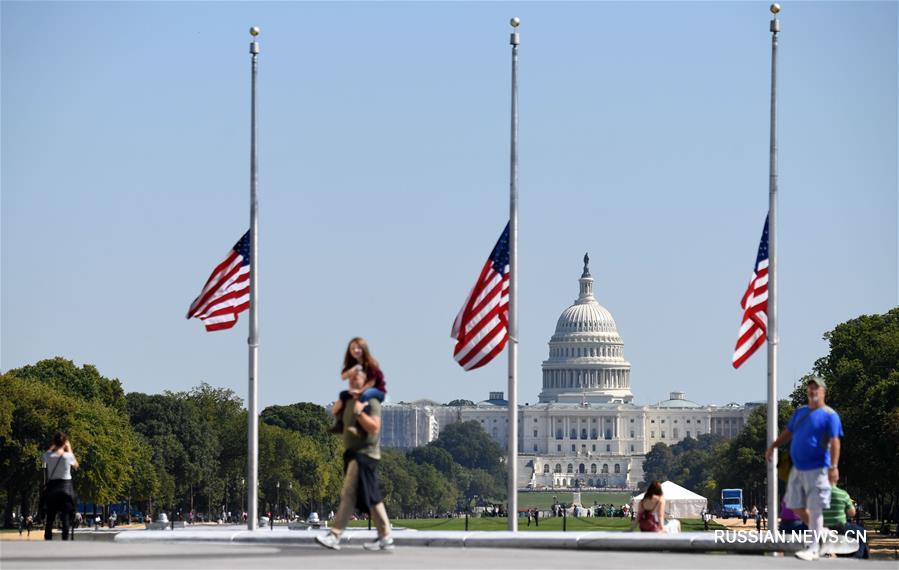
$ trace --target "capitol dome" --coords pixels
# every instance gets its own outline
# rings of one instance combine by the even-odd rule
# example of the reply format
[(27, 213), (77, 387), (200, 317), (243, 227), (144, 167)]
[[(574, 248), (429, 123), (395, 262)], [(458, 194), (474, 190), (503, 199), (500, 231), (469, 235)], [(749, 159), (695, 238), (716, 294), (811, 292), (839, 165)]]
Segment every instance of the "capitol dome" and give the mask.
[(556, 335), (576, 332), (586, 332), (607, 333), (617, 336), (617, 328), (611, 313), (605, 308), (597, 303), (591, 296), (592, 302), (580, 303), (580, 299), (573, 305), (564, 311), (557, 322)]
[(612, 314), (595, 299), (593, 292), (594, 281), (589, 271), (589, 257), (585, 255), (583, 272), (579, 280), (580, 292), (573, 305), (564, 310), (558, 319), (555, 332), (549, 343), (549, 357), (543, 364), (543, 390), (540, 395), (540, 402), (571, 402), (630, 403), (634, 399), (630, 387), (630, 365), (623, 357), (623, 343)]

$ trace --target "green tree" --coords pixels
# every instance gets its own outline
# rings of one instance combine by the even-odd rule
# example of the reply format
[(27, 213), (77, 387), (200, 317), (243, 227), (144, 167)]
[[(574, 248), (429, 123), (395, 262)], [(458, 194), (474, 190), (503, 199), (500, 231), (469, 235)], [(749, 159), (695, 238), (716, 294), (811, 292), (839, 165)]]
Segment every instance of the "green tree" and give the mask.
[(59, 356), (9, 371), (8, 375), (37, 381), (54, 388), (64, 394), (91, 401), (95, 400), (122, 413), (127, 411), (124, 392), (118, 379), (109, 379), (102, 376), (94, 365), (86, 364), (79, 368), (70, 360), (66, 360)]
[(475, 498), (479, 498), (495, 500), (500, 500), (506, 496), (506, 491), (501, 480), (500, 480), (493, 474), (481, 469), (470, 469), (460, 468), (457, 480), (457, 484), (465, 505), (470, 506)]
[(686, 438), (671, 447), (673, 459), (668, 478), (678, 484), (701, 494), (713, 501), (717, 494), (715, 487), (714, 468), (716, 464), (716, 457), (722, 448), (726, 444), (721, 436), (713, 434), (701, 434), (696, 439)]
[(472, 407), (476, 404), (472, 401), (467, 399), (455, 399), (444, 405), (447, 406), (457, 407), (466, 406), (470, 406)]
[(489, 472), (494, 472), (501, 468), (501, 463), (504, 453), (500, 447), (482, 428), (476, 421), (467, 421), (454, 423), (441, 430), (437, 439), (429, 444), (447, 451), (452, 457), (456, 463), (468, 468), (484, 469)]
[(667, 444), (660, 442), (653, 445), (653, 446), (647, 454), (643, 467), (645, 485), (654, 480), (662, 482), (668, 479), (668, 474), (670, 473), (674, 459), (673, 453)]
[[(761, 405), (753, 409), (742, 431), (721, 448), (718, 458), (714, 478), (722, 488), (740, 488), (744, 490), (744, 500), (747, 504), (752, 503), (763, 504), (766, 492), (767, 470), (764, 456), (767, 445), (767, 405)], [(792, 403), (782, 399), (778, 404), (778, 433), (785, 427), (793, 411)]]
[(888, 512), (897, 508), (899, 489), (897, 474), (899, 470), (899, 308), (895, 308), (884, 314), (861, 316), (838, 325), (824, 336), (830, 347), (828, 355), (817, 360), (815, 364), (815, 372), (824, 378), (827, 384), (826, 402), (841, 415), (845, 435), (842, 446), (840, 466), (841, 475), (853, 496), (867, 498), (866, 502)]
[(305, 401), (282, 406), (270, 406), (262, 411), (261, 420), (265, 424), (292, 432), (302, 436), (304, 451), (300, 459), (302, 465), (296, 479), (299, 483), (298, 496), (303, 509), (322, 511), (326, 503), (332, 506), (338, 501), (343, 477), (342, 440), (328, 431), (333, 424), (333, 417), (324, 407)]
[(118, 383), (101, 377), (91, 365), (78, 369), (69, 361), (54, 359), (11, 371), (0, 377), (0, 430), (8, 434), (0, 440), (0, 483), (6, 492), (5, 522), (8, 523), (14, 503), (18, 501), (20, 510), (34, 510), (34, 501), (41, 483), (42, 454), (47, 448), (54, 432), (60, 430), (68, 434), (81, 466), (73, 478), (76, 492), (81, 499), (104, 503), (122, 499), (135, 474), (134, 467), (145, 450), (141, 449), (144, 444), (130, 427), (127, 415), (120, 412), (115, 394)]
[(419, 512), (417, 481), (411, 471), (414, 464), (403, 452), (395, 449), (382, 449), (381, 458), (377, 470), (379, 482), (385, 498), (384, 502), (389, 514), (395, 517), (399, 515), (408, 515)]
[(407, 454), (409, 458), (417, 464), (422, 465), (430, 465), (434, 467), (441, 473), (451, 478), (453, 478), (458, 467), (453, 458), (445, 449), (430, 444), (412, 449)]
[[(145, 437), (153, 450), (153, 462), (157, 465), (161, 496), (156, 499), (162, 502), (162, 506), (185, 511), (204, 507), (208, 511), (217, 497), (210, 497), (211, 492), (210, 485), (215, 482), (215, 475), (219, 470), (218, 458), (220, 447), (217, 430), (206, 419), (195, 403), (190, 400), (187, 394), (168, 393), (153, 395), (129, 392), (127, 399), (130, 420), (136, 431)], [(200, 495), (204, 502), (198, 505), (195, 501)]]
[(323, 407), (313, 403), (299, 402), (294, 404), (269, 406), (262, 411), (261, 416), (262, 421), (270, 425), (297, 432), (310, 437), (323, 444), (330, 444), (337, 440), (328, 430), (334, 422), (333, 416)]
[(427, 516), (450, 511), (455, 508), (458, 497), (458, 490), (451, 480), (443, 475), (432, 464), (416, 464), (411, 461), (409, 466), (416, 481), (417, 497), (417, 510)]

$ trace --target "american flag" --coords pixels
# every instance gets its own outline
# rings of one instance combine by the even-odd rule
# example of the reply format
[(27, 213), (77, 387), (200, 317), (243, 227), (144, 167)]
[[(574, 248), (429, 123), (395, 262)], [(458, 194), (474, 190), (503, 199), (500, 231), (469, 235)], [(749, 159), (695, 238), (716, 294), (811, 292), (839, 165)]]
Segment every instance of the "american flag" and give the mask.
[(250, 303), (250, 233), (248, 230), (232, 248), (225, 259), (214, 269), (199, 295), (190, 306), (186, 318), (197, 318), (203, 321), (207, 331), (228, 329), (234, 326), (238, 319), (237, 315), (248, 308)]
[(741, 301), (741, 306), (744, 310), (743, 319), (733, 357), (733, 367), (737, 368), (755, 352), (766, 340), (768, 297), (768, 267), (769, 263), (768, 242), (768, 218), (766, 217), (763, 233), (760, 242), (753, 275)]
[(508, 320), (510, 256), (509, 245), (509, 225), (507, 224), (484, 266), (476, 283), (454, 322), (451, 335), (457, 341), (454, 351), (454, 359), (466, 370), (472, 370), (488, 363), (503, 350), (508, 338)]

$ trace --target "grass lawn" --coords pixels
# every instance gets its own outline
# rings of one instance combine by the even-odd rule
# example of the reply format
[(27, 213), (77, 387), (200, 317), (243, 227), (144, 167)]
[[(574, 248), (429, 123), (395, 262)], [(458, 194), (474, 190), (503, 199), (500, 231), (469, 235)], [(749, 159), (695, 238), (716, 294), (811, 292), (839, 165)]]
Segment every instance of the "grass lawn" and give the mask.
[[(566, 523), (567, 531), (628, 531), (631, 526), (630, 519), (597, 517), (568, 517)], [(450, 518), (448, 519), (395, 519), (390, 522), (396, 526), (419, 530), (429, 530), (452, 531), (465, 530), (465, 518)], [(469, 531), (500, 531), (507, 530), (507, 519), (497, 517), (469, 518)], [(527, 527), (527, 518), (519, 520), (519, 531), (561, 531), (563, 520), (559, 517), (551, 517), (541, 520), (538, 528), (533, 525)], [(682, 531), (703, 531), (702, 521), (697, 519), (681, 519)], [(367, 527), (367, 520), (351, 521), (350, 527)], [(711, 530), (726, 528), (713, 522), (709, 524)]]
[[(532, 491), (532, 492), (518, 492), (518, 508), (537, 508), (541, 510), (550, 510), (554, 496), (561, 503), (571, 505), (573, 494), (569, 491)], [(617, 507), (630, 503), (632, 496), (625, 492), (607, 492), (585, 491), (581, 493), (581, 504), (585, 507), (591, 507), (595, 502), (607, 505), (611, 503)]]

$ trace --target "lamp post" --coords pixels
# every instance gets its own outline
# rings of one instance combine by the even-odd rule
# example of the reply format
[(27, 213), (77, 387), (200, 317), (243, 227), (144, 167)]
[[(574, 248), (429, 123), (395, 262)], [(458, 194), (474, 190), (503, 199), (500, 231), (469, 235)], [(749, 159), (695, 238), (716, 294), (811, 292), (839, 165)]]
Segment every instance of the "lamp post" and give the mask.
[(293, 512), (292, 506), (289, 505), (292, 503), (293, 496), (292, 491), (292, 481), (290, 481), (288, 489), (289, 489), (288, 502), (291, 513)]
[(273, 517), (278, 515), (280, 511), (281, 507), (280, 506), (280, 481), (276, 481), (276, 498), (275, 513), (273, 513)]
[(240, 480), (240, 499), (241, 519), (245, 511), (244, 504), (244, 497), (245, 479), (242, 477)]

